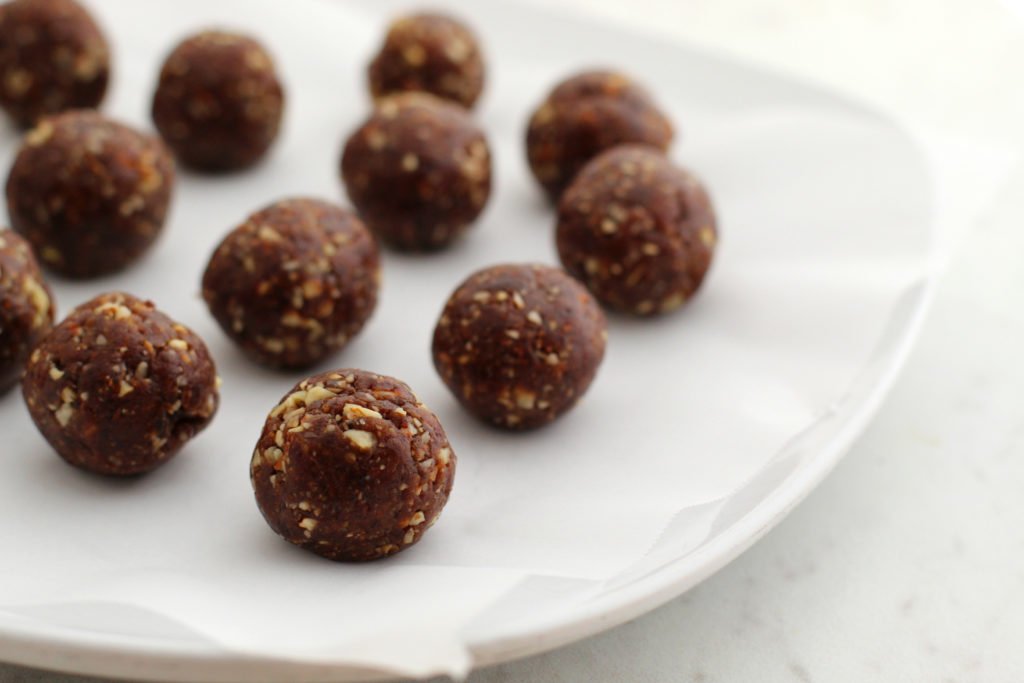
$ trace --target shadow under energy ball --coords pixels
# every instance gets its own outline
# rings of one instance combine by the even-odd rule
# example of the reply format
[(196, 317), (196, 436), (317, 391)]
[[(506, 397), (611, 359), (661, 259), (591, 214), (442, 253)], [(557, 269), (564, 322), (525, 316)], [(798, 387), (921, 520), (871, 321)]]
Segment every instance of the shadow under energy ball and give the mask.
[(217, 410), (219, 399), (215, 367), (205, 344), (193, 331), (157, 310), (151, 302), (117, 292), (99, 296), (77, 307), (43, 339), (30, 356), (22, 382), (23, 395), (36, 427), (60, 456), (70, 464), (100, 474), (125, 476), (148, 472), (169, 460), (186, 442), (206, 427)]
[(254, 360), (272, 367), (296, 368), (311, 365), (345, 346), (361, 330), (376, 306), (380, 278), (379, 255), (375, 240), (357, 217), (340, 207), (314, 199), (291, 199), (277, 202), (253, 214), (225, 237), (213, 254), (203, 276), (202, 293), (210, 311), (224, 331)]
[(316, 375), (298, 383), (269, 414), (251, 459), (250, 474), (257, 503), (270, 528), (289, 542), (333, 560), (364, 561), (390, 556), (415, 544), (436, 521), (448, 499), (454, 479), (456, 457), (437, 417), (400, 380), (355, 369), (343, 369)]
[(0, 106), (21, 126), (30, 126), (43, 116), (71, 109), (98, 107), (106, 93), (110, 71), (110, 52), (106, 39), (89, 13), (74, 0), (11, 0), (0, 5)]
[(370, 229), (384, 242), (399, 249), (414, 251), (436, 250), (448, 245), (464, 233), (483, 211), (491, 192), (491, 154), (483, 133), (464, 108), (424, 93), (405, 93), (381, 99), (368, 120), (350, 136), (344, 148), (341, 164), (342, 175), (349, 197)]
[(125, 268), (151, 246), (162, 229), (167, 214), (175, 178), (173, 160), (160, 140), (84, 109), (44, 118), (27, 134), (10, 171), (5, 189), (11, 226), (31, 243), (43, 265), (67, 277), (86, 278), (108, 274)]
[(255, 39), (239, 34), (216, 31), (207, 31), (185, 39), (168, 56), (161, 70), (151, 109), (153, 121), (158, 131), (182, 163), (194, 169), (213, 172), (239, 170), (253, 165), (263, 157), (277, 137), (284, 111), (284, 93), (269, 52)]

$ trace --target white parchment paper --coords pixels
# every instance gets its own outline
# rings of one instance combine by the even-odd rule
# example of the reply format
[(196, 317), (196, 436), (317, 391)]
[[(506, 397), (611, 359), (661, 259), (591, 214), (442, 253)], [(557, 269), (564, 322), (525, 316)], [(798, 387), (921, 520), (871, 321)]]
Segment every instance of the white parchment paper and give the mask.
[[(288, 194), (344, 199), (336, 169), (341, 143), (368, 111), (362, 72), (394, 3), (242, 2), (92, 0), (115, 45), (117, 74), (108, 112), (144, 128), (154, 79), (164, 54), (184, 33), (207, 26), (249, 29), (267, 43), (278, 59), (289, 97), (285, 131), (268, 161), (250, 173), (204, 178), (182, 171), (171, 219), (159, 244), (143, 262), (121, 275), (90, 283), (54, 282), (61, 313), (102, 290), (123, 289), (151, 299), (206, 338), (224, 380), (222, 409), (212, 426), (163, 469), (137, 481), (110, 481), (77, 472), (56, 457), (33, 428), (16, 391), (0, 401), (5, 467), (0, 483), (0, 612), (107, 634), (123, 633), (126, 607), (150, 616), (132, 627), (137, 636), (162, 637), (169, 628), (237, 654), (358, 665), (411, 674), (466, 670), (466, 627), (486, 609), (496, 618), (515, 617), (515, 604), (501, 603), (517, 586), (542, 585), (560, 600), (641, 576), (648, 566), (707, 540), (722, 503), (755, 480), (764, 484), (748, 495), (764, 496), (777, 483), (768, 469), (779, 450), (846, 394), (867, 362), (903, 296), (925, 277), (930, 223), (929, 183), (921, 158), (900, 130), (880, 118), (812, 89), (695, 53), (608, 31), (544, 21), (544, 13), (493, 3), (461, 3), (489, 49), (489, 87), (476, 115), (492, 140), (497, 185), (488, 210), (470, 235), (447, 253), (415, 257), (386, 254), (381, 306), (362, 335), (324, 367), (358, 366), (404, 378), (442, 418), (459, 458), (454, 494), (440, 521), (421, 544), (388, 561), (358, 566), (333, 564), (290, 547), (270, 533), (255, 507), (247, 475), (249, 456), (267, 411), (300, 376), (265, 371), (244, 360), (217, 329), (198, 296), (199, 278), (214, 244), (249, 213)], [(460, 411), (431, 368), (428, 343), (437, 314), (450, 290), (473, 269), (502, 261), (555, 261), (552, 214), (527, 174), (521, 140), (528, 113), (554, 82), (576, 68), (611, 63), (643, 78), (678, 123), (680, 136), (671, 156), (706, 179), (719, 210), (722, 242), (704, 291), (680, 314), (651, 322), (611, 317), (608, 356), (593, 387), (578, 409), (550, 428), (530, 434), (504, 434), (478, 424)], [(19, 139), (9, 128), (0, 134), (0, 156), (9, 164)]]

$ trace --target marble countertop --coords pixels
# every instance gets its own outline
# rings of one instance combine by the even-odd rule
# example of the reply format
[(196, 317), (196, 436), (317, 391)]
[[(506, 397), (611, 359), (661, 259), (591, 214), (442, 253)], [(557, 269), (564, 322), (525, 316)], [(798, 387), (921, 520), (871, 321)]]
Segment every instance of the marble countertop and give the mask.
[[(992, 187), (993, 202), (975, 219), (956, 226), (955, 249), (916, 349), (877, 418), (831, 476), (779, 526), (739, 559), (692, 591), (636, 621), (557, 651), (473, 673), (470, 682), (537, 681), (583, 682), (656, 681), (729, 682), (1018, 681), (1024, 669), (1024, 403), (1024, 365), (1018, 356), (1024, 345), (1024, 166), (1018, 166), (1001, 187)], [(916, 126), (968, 147), (978, 145), (1019, 154), (1024, 148), (1024, 14), (1017, 0), (944, 0), (941, 13), (931, 0), (696, 0), (556, 0), (560, 4), (644, 30), (656, 31), (789, 70), (860, 95)], [(91, 680), (0, 665), (3, 683), (82, 683)]]

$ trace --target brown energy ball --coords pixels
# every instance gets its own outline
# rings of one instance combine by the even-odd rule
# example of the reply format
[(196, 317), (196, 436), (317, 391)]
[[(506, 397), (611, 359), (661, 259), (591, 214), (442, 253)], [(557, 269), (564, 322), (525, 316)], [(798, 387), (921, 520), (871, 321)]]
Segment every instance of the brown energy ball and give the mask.
[(5, 187), (11, 226), (29, 240), (43, 264), (66, 276), (81, 278), (98, 276), (122, 269), (148, 249), (162, 229), (170, 202), (174, 180), (174, 163), (162, 142), (90, 111), (73, 111), (42, 119), (27, 135), (11, 169)]
[(231, 171), (251, 166), (263, 156), (277, 137), (283, 113), (284, 95), (270, 55), (260, 43), (249, 37), (231, 33), (209, 31), (190, 37), (179, 44), (167, 58), (162, 68), (152, 104), (152, 117), (157, 129), (180, 160), (188, 166), (205, 171)]
[(381, 99), (370, 117), (347, 141), (342, 158), (341, 171), (349, 196), (368, 226), (376, 235), (396, 248), (408, 250), (434, 250), (450, 244), (479, 216), (488, 199), (491, 185), (491, 163), (489, 147), (483, 134), (463, 108), (424, 93), (408, 93)]
[(702, 184), (690, 173), (673, 165), (660, 153), (648, 147), (631, 145), (608, 150), (586, 166), (562, 196), (558, 211), (557, 246), (565, 270), (581, 280), (601, 302), (617, 310), (640, 315), (664, 313), (680, 307), (696, 292), (709, 268), (717, 238), (716, 220), (710, 199)]
[(134, 475), (152, 470), (172, 457), (186, 442), (207, 426), (218, 406), (218, 383), (214, 364), (202, 340), (194, 332), (160, 312), (151, 303), (123, 293), (107, 293), (80, 305), (47, 336), (31, 354), (22, 383), (23, 395), (36, 426), (59, 455), (72, 465), (97, 473), (111, 475)]
[(369, 66), (368, 73), (370, 89), (375, 98), (407, 91), (424, 91), (471, 109), (483, 89), (485, 67), (477, 39), (469, 27), (450, 17), (432, 13), (420, 13), (399, 18), (391, 24), (382, 47)]
[(110, 55), (107, 41), (89, 13), (74, 0), (12, 0), (0, 6), (0, 106), (22, 126), (32, 125), (42, 116), (76, 108), (95, 108), (101, 103), (107, 88), (110, 69)]
[(658, 108), (645, 89), (626, 76), (614, 72), (594, 71), (577, 75), (560, 83), (530, 118), (526, 142), (529, 166), (551, 201), (557, 200), (579, 170), (591, 159), (604, 150), (623, 143), (643, 143), (663, 151), (667, 149), (673, 138), (673, 129), (669, 120)]
[(436, 326), (433, 339), (433, 363), (446, 384), (463, 406), (485, 421), (501, 427), (518, 430), (535, 428), (549, 423), (573, 407), (589, 387), (602, 360), (606, 342), (606, 320), (598, 305), (584, 288), (560, 269), (539, 265), (498, 265), (478, 271), (465, 280), (450, 297)]
[(376, 305), (380, 273), (377, 244), (358, 218), (338, 206), (312, 199), (292, 199), (278, 202), (252, 215), (221, 242), (209, 261), (203, 279), (203, 296), (210, 310), (224, 331), (255, 360), (272, 367), (305, 367), (341, 348), (360, 331)]
[(356, 369), (344, 369), (312, 376), (296, 385), (269, 414), (251, 459), (250, 475), (258, 506), (270, 527), (287, 541), (333, 560), (366, 561), (392, 555), (418, 542), (440, 514), (450, 495), (457, 460), (438, 418), (417, 399), (405, 382)]
[(6, 391), (20, 379), (30, 352), (52, 326), (55, 310), (53, 297), (40, 272), (39, 267), (28, 243), (14, 232), (4, 228), (0, 233), (0, 391)]

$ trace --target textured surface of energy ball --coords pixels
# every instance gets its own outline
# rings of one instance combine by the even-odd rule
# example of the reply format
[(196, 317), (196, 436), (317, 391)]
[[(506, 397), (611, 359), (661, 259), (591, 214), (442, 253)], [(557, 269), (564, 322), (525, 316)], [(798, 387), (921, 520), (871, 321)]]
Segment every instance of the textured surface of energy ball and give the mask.
[(560, 258), (567, 271), (583, 282), (603, 304), (621, 311), (642, 315), (664, 313), (680, 307), (697, 291), (709, 269), (717, 239), (716, 219), (708, 193), (694, 176), (669, 162), (663, 155), (645, 146), (622, 146), (606, 152), (588, 164), (562, 196), (558, 211), (557, 244)]
[(165, 221), (174, 185), (174, 163), (163, 144), (157, 139), (110, 120), (92, 111), (67, 112), (41, 120), (26, 136), (7, 179), (6, 195), (12, 227), (28, 239), (43, 264), (68, 277), (92, 277), (120, 270), (141, 255), (156, 239)]
[(52, 294), (44, 281), (38, 265), (28, 243), (12, 231), (4, 229), (0, 231), (0, 391), (6, 391), (19, 380), (30, 353), (37, 343), (50, 329), (54, 320), (55, 310)]
[(74, 0), (12, 0), (0, 6), (0, 106), (22, 126), (32, 125), (42, 116), (72, 109), (97, 107), (104, 97), (109, 79), (110, 65), (109, 47), (102, 33), (88, 12)]
[(374, 98), (409, 91), (423, 91), (457, 103), (468, 108), (473, 107), (483, 88), (485, 67), (477, 39), (469, 28), (451, 17), (430, 13), (420, 13), (399, 18), (391, 24), (382, 47), (371, 63), (368, 70), (369, 84)]
[(433, 250), (449, 244), (479, 216), (489, 198), (491, 183), (491, 163), (489, 147), (483, 134), (463, 108), (427, 94), (408, 93), (381, 99), (370, 117), (346, 142), (340, 168), (349, 196), (368, 226), (377, 236), (397, 248), (409, 250)]
[(379, 256), (375, 240), (358, 218), (338, 206), (312, 199), (292, 199), (278, 202), (252, 215), (221, 242), (209, 261), (203, 279), (203, 298), (222, 329), (256, 361), (275, 367), (300, 367), (310, 365), (344, 346), (361, 329), (376, 305), (379, 280)]
[(557, 200), (579, 170), (590, 160), (603, 151), (620, 144), (631, 143), (647, 144), (663, 151), (667, 149), (673, 138), (673, 128), (667, 117), (660, 111), (646, 90), (624, 75), (606, 71), (592, 71), (574, 76), (559, 84), (531, 117), (528, 127), (526, 144), (529, 164), (535, 177), (552, 201)]
[(180, 160), (188, 166), (205, 171), (232, 171), (250, 166), (262, 158), (278, 135), (284, 107), (284, 94), (270, 55), (262, 45), (250, 37), (225, 32), (207, 31), (189, 38), (179, 44), (167, 58), (162, 68), (152, 105), (152, 118), (159, 132)]
[(450, 494), (457, 459), (436, 416), (416, 398), (407, 385), (393, 378), (353, 369), (344, 369), (312, 376), (296, 385), (269, 414), (251, 460), (250, 475), (259, 509), (272, 529), (288, 541), (332, 560), (365, 561), (392, 555), (416, 543), (439, 516)]
[(530, 429), (549, 423), (573, 407), (589, 387), (602, 360), (606, 342), (606, 320), (599, 306), (585, 289), (562, 270), (542, 265), (499, 265), (476, 272), (463, 282), (450, 297), (436, 326), (433, 339), (433, 363), (446, 384), (463, 406), (484, 421), (510, 429)]
[(111, 475), (132, 475), (147, 472), (164, 463), (210, 422), (218, 406), (218, 384), (214, 364), (202, 340), (193, 332), (156, 309), (153, 304), (123, 293), (105, 293), (81, 305), (50, 332), (32, 352), (22, 382), (23, 394), (35, 425), (58, 454), (72, 465), (97, 473)]

